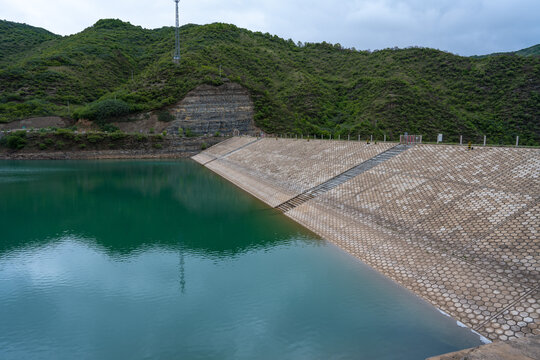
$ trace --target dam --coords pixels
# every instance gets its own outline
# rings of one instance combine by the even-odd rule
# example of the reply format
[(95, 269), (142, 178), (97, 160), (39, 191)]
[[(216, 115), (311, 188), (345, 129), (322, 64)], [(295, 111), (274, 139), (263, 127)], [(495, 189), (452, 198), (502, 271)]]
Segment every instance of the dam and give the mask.
[(436, 145), (417, 145), (408, 147), (393, 143), (364, 143), (352, 141), (240, 137), (234, 137), (197, 155), (193, 159), (322, 237), (328, 240), (392, 280), (413, 292), (456, 320), (490, 340), (510, 340), (540, 333), (540, 220), (540, 149), (482, 147), (469, 150), (464, 146)]

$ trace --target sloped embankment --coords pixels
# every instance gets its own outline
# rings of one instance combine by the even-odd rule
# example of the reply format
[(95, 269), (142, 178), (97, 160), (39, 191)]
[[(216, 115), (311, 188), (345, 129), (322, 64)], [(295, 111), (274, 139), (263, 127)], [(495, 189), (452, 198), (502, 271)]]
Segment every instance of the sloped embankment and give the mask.
[[(479, 148), (469, 152), (466, 147), (452, 146), (418, 145), (352, 178), (339, 186), (289, 210), (285, 214), (345, 250), (491, 340), (505, 340), (540, 333), (540, 220), (540, 149)], [(279, 139), (233, 138), (193, 157), (198, 162), (274, 207), (389, 149), (397, 144), (364, 144), (359, 142)]]

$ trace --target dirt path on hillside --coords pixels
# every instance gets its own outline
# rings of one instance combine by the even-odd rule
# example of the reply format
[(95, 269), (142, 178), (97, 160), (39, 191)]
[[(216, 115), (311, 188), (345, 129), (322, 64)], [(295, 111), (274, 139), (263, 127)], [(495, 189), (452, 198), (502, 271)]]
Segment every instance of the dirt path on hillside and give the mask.
[(8, 123), (0, 123), (0, 130), (7, 130), (30, 129), (38, 129), (51, 127), (62, 128), (68, 127), (72, 125), (72, 121), (59, 117), (52, 116), (50, 117), (41, 117), (31, 118), (13, 121)]

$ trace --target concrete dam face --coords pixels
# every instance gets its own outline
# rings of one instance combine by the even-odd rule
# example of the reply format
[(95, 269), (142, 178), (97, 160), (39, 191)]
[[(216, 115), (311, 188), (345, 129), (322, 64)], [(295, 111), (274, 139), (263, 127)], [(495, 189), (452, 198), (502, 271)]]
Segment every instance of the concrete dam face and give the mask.
[(171, 133), (177, 133), (179, 129), (188, 129), (197, 134), (214, 134), (218, 132), (222, 134), (231, 134), (238, 132), (243, 135), (248, 134), (255, 134), (256, 130), (254, 123), (254, 106), (248, 90), (235, 83), (226, 83), (218, 87), (209, 85), (202, 85), (189, 92), (186, 96), (180, 103), (169, 111), (175, 118), (166, 130)]
[(386, 276), (412, 291), (452, 317), (491, 340), (507, 340), (533, 335), (540, 335), (540, 149), (477, 147), (469, 152), (465, 146), (421, 145), (406, 147), (391, 143), (369, 144), (351, 141), (343, 141), (234, 137), (197, 155), (193, 159), (343, 249)]

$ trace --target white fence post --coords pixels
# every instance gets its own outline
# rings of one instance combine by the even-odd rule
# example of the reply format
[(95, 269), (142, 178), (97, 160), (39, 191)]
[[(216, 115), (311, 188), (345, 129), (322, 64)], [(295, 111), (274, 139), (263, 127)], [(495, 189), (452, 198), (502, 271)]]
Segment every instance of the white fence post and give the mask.
[(464, 136), (460, 135), (460, 145), (464, 144), (463, 143), (463, 137)]
[(516, 139), (516, 147), (520, 146), (519, 145), (519, 136), (517, 136)]
[(384, 142), (386, 142), (386, 134), (384, 134)]
[(487, 138), (485, 134), (484, 137), (483, 147), (484, 146), (486, 146), (486, 142)]

